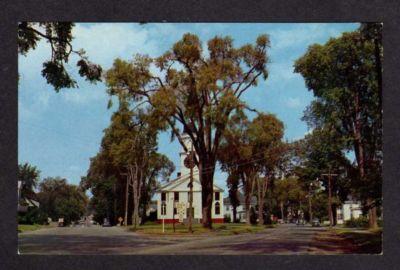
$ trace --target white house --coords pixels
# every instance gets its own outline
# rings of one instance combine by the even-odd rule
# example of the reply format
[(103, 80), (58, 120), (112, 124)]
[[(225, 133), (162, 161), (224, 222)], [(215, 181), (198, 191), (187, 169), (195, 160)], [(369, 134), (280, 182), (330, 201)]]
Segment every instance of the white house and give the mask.
[(35, 200), (28, 198), (22, 198), (21, 196), (21, 192), (23, 184), (23, 182), (19, 180), (18, 179), (18, 184), (17, 188), (18, 194), (18, 200), (17, 211), (20, 212), (27, 212), (29, 207), (39, 207), (40, 203)]
[(362, 214), (362, 207), (360, 202), (351, 200), (348, 200), (343, 203), (341, 207), (337, 209), (337, 223), (342, 225), (345, 221), (359, 218)]
[[(189, 216), (189, 202), (190, 190), (189, 186), (190, 178), (190, 169), (185, 166), (184, 161), (188, 154), (184, 151), (182, 146), (182, 150), (180, 154), (180, 161), (181, 169), (177, 178), (167, 183), (156, 191), (155, 198), (157, 201), (157, 218), (159, 222), (171, 223), (179, 221), (178, 211), (177, 207), (178, 203), (185, 203), (184, 212), (184, 222)], [(199, 178), (199, 171), (196, 166), (193, 170), (193, 208), (192, 212), (194, 218), (193, 222), (201, 222), (202, 216), (202, 209), (201, 184)], [(213, 188), (212, 219), (213, 223), (222, 223), (224, 218), (223, 189), (215, 185)], [(191, 150), (191, 142), (190, 138), (187, 134), (183, 134), (183, 139), (188, 150)]]
[[(236, 208), (236, 220), (239, 222), (246, 222), (246, 217), (245, 200), (244, 196), (240, 191), (238, 195), (239, 200), (239, 204)], [(224, 205), (225, 211), (224, 209), (225, 214), (224, 214), (227, 219), (229, 219), (230, 222), (234, 222), (233, 206), (232, 205), (229, 197), (225, 197), (227, 198), (224, 198)], [(257, 204), (257, 200), (255, 196), (251, 197), (250, 206), (251, 207), (255, 208), (256, 204)]]

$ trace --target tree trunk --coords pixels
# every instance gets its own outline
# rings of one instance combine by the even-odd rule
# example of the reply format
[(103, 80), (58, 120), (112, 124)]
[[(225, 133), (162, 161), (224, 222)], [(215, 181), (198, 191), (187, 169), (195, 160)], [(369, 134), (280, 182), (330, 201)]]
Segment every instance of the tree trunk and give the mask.
[[(354, 137), (354, 144), (356, 155), (357, 162), (360, 176), (362, 182), (366, 181), (365, 174), (365, 156), (361, 133), (360, 104), (360, 99), (358, 91), (356, 91), (355, 102), (355, 114)], [(372, 228), (376, 228), (377, 224), (376, 207), (372, 203), (374, 198), (367, 198), (366, 202), (367, 202), (368, 209), (369, 227)]]
[(333, 219), (333, 225), (336, 226), (337, 224), (337, 208), (336, 204), (334, 204), (332, 205)]
[(259, 203), (258, 215), (258, 219), (259, 219), (258, 223), (259, 225), (263, 225), (264, 223), (264, 217), (263, 213), (264, 209), (264, 205), (262, 202), (260, 205)]
[(258, 206), (259, 204), (258, 217), (259, 221), (258, 223), (259, 225), (263, 225), (264, 223), (264, 205), (265, 197), (268, 187), (268, 177), (263, 177), (265, 178), (258, 177), (257, 180), (258, 186), (257, 184), (258, 192)]
[(147, 218), (146, 213), (148, 209), (148, 205), (145, 201), (143, 204), (142, 202), (142, 212), (141, 216), (140, 225), (143, 225), (147, 220)]
[(250, 225), (251, 224), (250, 219), (251, 212), (250, 209), (251, 208), (250, 205), (250, 196), (248, 192), (246, 192), (245, 197), (245, 203), (246, 219), (246, 224)]
[(130, 178), (128, 174), (127, 175), (126, 185), (125, 202), (125, 211), (124, 226), (127, 226), (128, 222), (128, 208), (129, 192), (129, 186)]
[[(199, 163), (200, 171), (200, 177), (202, 188), (202, 224), (204, 228), (212, 229), (212, 214), (213, 190), (213, 180), (214, 170), (209, 168), (211, 168), (216, 165), (215, 164), (207, 163), (201, 163), (200, 165)], [(201, 168), (205, 168), (204, 170)]]
[(376, 206), (373, 205), (373, 199), (369, 198), (368, 200), (367, 198), (367, 203), (370, 207), (368, 212), (369, 220), (369, 227), (373, 229), (377, 228), (378, 227), (377, 220), (377, 211)]
[(253, 186), (254, 188), (253, 178), (251, 173), (247, 173), (249, 174), (244, 174), (242, 177), (245, 195), (245, 202), (246, 220), (246, 224), (250, 225), (251, 223), (250, 219), (251, 213), (251, 197), (253, 193)]
[(137, 165), (136, 164), (135, 168), (130, 167), (130, 172), (132, 176), (132, 180), (133, 198), (133, 215), (132, 222), (135, 229), (139, 224), (139, 204), (140, 200), (141, 184), (140, 173)]
[(237, 206), (232, 206), (233, 208), (233, 223), (237, 223)]
[(376, 60), (376, 64), (375, 67), (377, 75), (378, 86), (379, 98), (379, 113), (382, 113), (382, 66), (380, 54), (380, 49), (379, 42), (377, 38), (375, 38), (374, 41), (374, 52)]
[(332, 191), (331, 178), (331, 174), (329, 169), (328, 184), (328, 209), (329, 223), (331, 228), (334, 225), (333, 222), (332, 202)]
[(284, 221), (285, 220), (284, 215), (284, 210), (283, 203), (281, 200), (280, 204), (281, 216), (282, 221)]
[(113, 214), (114, 212), (113, 217), (114, 217), (113, 220), (113, 225), (117, 224), (118, 223), (119, 223), (118, 219), (117, 208), (117, 203), (116, 196), (117, 198), (116, 191), (116, 183), (114, 183), (113, 188)]
[[(379, 105), (380, 123), (379, 128), (382, 128), (382, 108), (383, 104), (382, 93), (382, 65), (381, 61), (379, 44), (378, 39), (375, 38), (374, 41), (375, 50), (376, 64), (376, 68), (378, 84), (379, 98)], [(375, 205), (374, 207), (370, 209), (369, 213), (372, 217), (373, 218), (369, 218), (369, 226), (372, 228), (376, 228), (378, 227), (377, 220), (377, 210)], [(368, 199), (367, 203), (370, 205), (373, 203), (373, 199)]]
[(312, 207), (312, 203), (311, 192), (308, 199), (309, 201), (309, 223), (311, 223), (313, 218)]

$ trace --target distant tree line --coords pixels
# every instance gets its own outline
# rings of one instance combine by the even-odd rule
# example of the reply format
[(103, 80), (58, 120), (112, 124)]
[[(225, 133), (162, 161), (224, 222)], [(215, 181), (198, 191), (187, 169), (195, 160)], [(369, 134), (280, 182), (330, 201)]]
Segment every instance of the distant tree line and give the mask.
[(90, 166), (87, 176), (82, 178), (80, 186), (86, 190), (90, 190), (93, 195), (90, 201), (90, 206), (95, 214), (95, 220), (102, 223), (105, 217), (113, 224), (117, 224), (120, 217), (124, 219), (124, 225), (132, 224), (136, 226), (146, 221), (146, 211), (148, 210), (150, 201), (161, 181), (167, 181), (170, 175), (175, 169), (173, 163), (164, 155), (157, 152), (157, 130), (148, 125), (145, 119), (146, 115), (141, 111), (135, 111), (130, 109), (125, 101), (121, 98), (119, 108), (113, 115), (110, 126), (105, 130), (99, 153), (91, 159)]
[(87, 214), (87, 207), (88, 199), (85, 193), (79, 186), (68, 184), (66, 179), (58, 177), (48, 177), (40, 181), (40, 172), (35, 166), (25, 163), (18, 166), (18, 180), (21, 181), (20, 205), (27, 206), (27, 201), (35, 201), (39, 203), (39, 207), (33, 205), (27, 207), (27, 212), (18, 212), (18, 224), (43, 224), (47, 223), (49, 217), (53, 221), (58, 221), (59, 218), (63, 218), (65, 226), (80, 220), (83, 216)]

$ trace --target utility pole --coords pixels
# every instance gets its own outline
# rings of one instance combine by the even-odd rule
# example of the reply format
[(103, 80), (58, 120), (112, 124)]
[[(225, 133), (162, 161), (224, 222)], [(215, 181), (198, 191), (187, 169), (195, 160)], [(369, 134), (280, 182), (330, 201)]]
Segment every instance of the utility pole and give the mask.
[(114, 221), (112, 222), (116, 222), (117, 220), (117, 212), (116, 208), (117, 210), (116, 201), (116, 183), (114, 180), (113, 189), (113, 193), (114, 197), (113, 195), (114, 209), (114, 213), (113, 218), (114, 216)]
[[(175, 199), (175, 195), (174, 195), (173, 200), (173, 230), (174, 234), (176, 230), (175, 229), (175, 207), (176, 209), (175, 205), (176, 207)], [(174, 194), (175, 194), (176, 193), (172, 193)]]
[(311, 199), (312, 189), (312, 181), (309, 186), (309, 192), (308, 196), (309, 204), (309, 222), (312, 223), (312, 218), (313, 220), (312, 213), (312, 203)]
[(192, 233), (193, 233), (192, 224), (193, 214), (192, 210), (193, 204), (193, 169), (194, 165), (193, 148), (193, 143), (191, 144), (190, 157), (190, 175), (189, 190), (190, 188), (189, 195), (189, 232)]
[(328, 176), (328, 212), (329, 216), (330, 226), (331, 228), (333, 225), (333, 220), (332, 203), (332, 176), (336, 176), (339, 174), (333, 174), (331, 173), (331, 169), (329, 166), (329, 170), (328, 174), (322, 174), (322, 176)]

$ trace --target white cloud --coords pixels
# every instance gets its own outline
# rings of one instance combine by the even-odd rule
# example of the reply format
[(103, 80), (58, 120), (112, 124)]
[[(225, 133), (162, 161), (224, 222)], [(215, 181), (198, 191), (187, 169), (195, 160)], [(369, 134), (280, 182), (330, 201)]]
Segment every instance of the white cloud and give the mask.
[(267, 78), (267, 83), (281, 83), (290, 80), (299, 78), (301, 76), (298, 74), (293, 72), (293, 62), (291, 61), (284, 61), (286, 62), (281, 62), (277, 63), (273, 62), (268, 65), (269, 75), (268, 80)]
[(26, 121), (27, 121), (31, 119), (36, 115), (26, 106), (20, 101), (18, 101), (18, 116), (19, 120)]
[(49, 89), (45, 87), (45, 82), (41, 88), (42, 84), (35, 85), (35, 84), (30, 85), (24, 80), (20, 81), (19, 90), (18, 106), (19, 114), (19, 120), (26, 121), (31, 119), (36, 118), (42, 113), (47, 110), (50, 104), (51, 100), (51, 96), (52, 94)]
[(297, 108), (302, 106), (302, 103), (300, 99), (299, 98), (295, 98), (289, 97), (286, 101), (286, 103), (287, 107), (292, 108)]
[(89, 103), (95, 101), (106, 101), (108, 100), (108, 96), (105, 90), (105, 86), (103, 87), (92, 87), (94, 86), (83, 87), (81, 86), (80, 88), (66, 89), (58, 94), (64, 98), (65, 101), (76, 104), (80, 105)]
[(79, 172), (81, 171), (81, 168), (79, 166), (75, 165), (70, 165), (68, 168), (70, 171)]
[(330, 27), (330, 24), (322, 24), (306, 23), (304, 24), (299, 24), (294, 26), (289, 29), (272, 30), (269, 32), (271, 40), (271, 48), (274, 50), (278, 50), (287, 49), (293, 46), (297, 46), (300, 44), (308, 43), (309, 44), (313, 43), (317, 40), (326, 36), (338, 36), (341, 32), (335, 29)]
[(77, 24), (73, 29), (73, 35), (75, 38), (73, 44), (76, 48), (74, 49), (84, 48), (90, 60), (103, 66), (103, 68), (109, 68), (115, 58), (119, 57), (124, 58), (130, 57), (137, 53), (153, 55), (157, 55), (160, 50), (156, 39), (151, 38), (149, 30), (138, 24), (114, 23), (97, 23), (92, 25), (82, 24)]
[[(105, 87), (96, 87), (80, 78), (75, 65), (78, 57), (73, 55), (66, 66), (73, 78), (78, 81), (79, 88), (63, 89), (57, 95), (41, 75), (42, 63), (50, 58), (51, 54), (51, 50), (49, 44), (42, 39), (37, 45), (36, 49), (29, 52), (27, 56), (18, 55), (20, 81), (19, 82), (19, 101), (20, 117), (26, 119), (32, 117), (33, 114), (38, 115), (46, 110), (52, 103), (52, 101), (61, 97), (67, 102), (78, 104), (86, 104), (89, 102), (101, 100), (107, 100), (107, 95), (105, 92)], [(85, 49), (86, 53), (90, 60), (103, 66), (103, 70), (109, 68), (115, 58), (120, 57), (128, 59), (135, 53), (158, 54), (157, 39), (150, 39), (149, 31), (137, 24), (106, 24), (77, 24), (73, 29), (73, 34), (74, 38), (72, 42), (74, 50)], [(104, 86), (101, 82), (100, 85)]]

